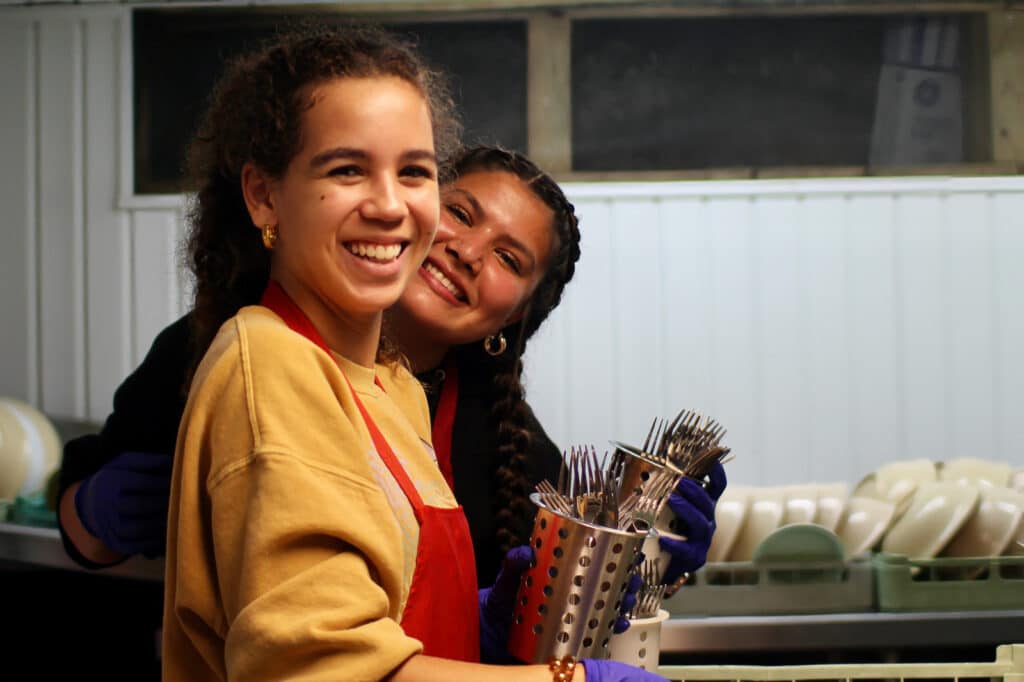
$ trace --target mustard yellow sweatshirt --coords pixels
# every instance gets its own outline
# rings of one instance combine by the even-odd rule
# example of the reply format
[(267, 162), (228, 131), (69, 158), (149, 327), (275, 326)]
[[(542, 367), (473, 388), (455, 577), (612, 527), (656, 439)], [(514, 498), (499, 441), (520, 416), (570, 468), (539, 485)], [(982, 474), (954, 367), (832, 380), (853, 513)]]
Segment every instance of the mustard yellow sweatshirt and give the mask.
[[(166, 682), (216, 680), (379, 680), (421, 649), (420, 642), (405, 635), (399, 624), (410, 589), (419, 531), (410, 504), (378, 456), (336, 360), (294, 331), (267, 308), (245, 307), (222, 328), (197, 370), (179, 432), (170, 502), (163, 635), (163, 678)], [(366, 368), (337, 357), (350, 381), (428, 505), (453, 508), (457, 504), (438, 469), (430, 441), (429, 412), (421, 386), (405, 369)], [(385, 390), (374, 384), (375, 370)]]

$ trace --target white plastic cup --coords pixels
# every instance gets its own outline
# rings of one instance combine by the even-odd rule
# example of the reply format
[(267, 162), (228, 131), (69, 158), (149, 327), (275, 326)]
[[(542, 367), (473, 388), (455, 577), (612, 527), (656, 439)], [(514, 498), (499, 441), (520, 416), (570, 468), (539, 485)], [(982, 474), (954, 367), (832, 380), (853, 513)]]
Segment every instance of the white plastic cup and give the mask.
[(660, 638), (662, 623), (669, 618), (669, 612), (663, 609), (659, 609), (657, 616), (643, 619), (630, 619), (630, 625), (626, 632), (612, 636), (610, 644), (610, 659), (626, 663), (654, 673), (658, 668), (660, 656)]

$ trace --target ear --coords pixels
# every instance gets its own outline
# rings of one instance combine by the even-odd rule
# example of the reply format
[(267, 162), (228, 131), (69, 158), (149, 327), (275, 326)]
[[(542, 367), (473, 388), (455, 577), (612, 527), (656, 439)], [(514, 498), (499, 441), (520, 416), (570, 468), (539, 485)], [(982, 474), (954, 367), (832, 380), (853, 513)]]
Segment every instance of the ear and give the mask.
[(242, 168), (241, 177), (241, 189), (246, 206), (254, 226), (259, 229), (268, 224), (276, 226), (279, 222), (275, 208), (272, 193), (273, 179), (251, 162), (247, 162)]

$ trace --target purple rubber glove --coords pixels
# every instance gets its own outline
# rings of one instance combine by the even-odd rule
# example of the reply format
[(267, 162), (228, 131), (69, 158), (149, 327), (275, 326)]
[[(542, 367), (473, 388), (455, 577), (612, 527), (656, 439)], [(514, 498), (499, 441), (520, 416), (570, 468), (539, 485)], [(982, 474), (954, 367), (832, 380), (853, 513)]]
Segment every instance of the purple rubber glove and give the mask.
[(74, 503), (78, 515), (85, 529), (100, 540), (110, 549), (124, 555), (142, 554), (150, 558), (163, 555), (165, 550), (167, 519), (173, 457), (165, 454), (126, 452), (111, 460), (95, 473), (83, 480), (75, 495)]
[(709, 483), (706, 490), (698, 481), (683, 477), (669, 497), (668, 504), (676, 516), (676, 532), (687, 539), (683, 540), (661, 536), (658, 541), (662, 549), (672, 555), (663, 575), (662, 584), (673, 585), (685, 573), (692, 573), (704, 565), (715, 529), (715, 505), (728, 484), (724, 468), (720, 462), (716, 462), (709, 472)]
[[(633, 609), (637, 601), (637, 593), (643, 585), (643, 579), (639, 574), (635, 573), (630, 576), (618, 615), (613, 626), (613, 634), (620, 634), (626, 631), (630, 625), (628, 617), (629, 612)], [(642, 563), (643, 557), (642, 552), (639, 556), (638, 564)]]
[(658, 675), (624, 663), (612, 660), (584, 659), (580, 660), (585, 669), (587, 682), (668, 682), (667, 679)]
[(513, 547), (508, 551), (492, 587), (483, 588), (478, 591), (479, 608), (481, 661), (485, 663), (519, 663), (507, 650), (507, 645), (514, 607), (514, 603), (522, 574), (534, 560), (534, 550), (528, 545)]

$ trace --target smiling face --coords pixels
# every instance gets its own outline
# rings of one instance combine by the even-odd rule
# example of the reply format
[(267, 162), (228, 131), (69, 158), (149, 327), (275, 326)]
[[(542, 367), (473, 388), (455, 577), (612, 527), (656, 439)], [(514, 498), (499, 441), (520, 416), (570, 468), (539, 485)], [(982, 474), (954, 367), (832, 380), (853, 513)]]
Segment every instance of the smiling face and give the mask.
[(382, 311), (396, 302), (419, 267), (431, 243), (438, 222), (439, 206), (437, 174), (429, 109), (418, 89), (396, 77), (336, 79), (314, 87), (310, 94), (311, 105), (304, 113), (301, 135), (302, 145), (281, 178), (271, 178), (249, 165), (243, 173), (243, 186), (253, 223), (276, 225), (279, 236), (272, 256), (271, 273), (309, 317), (331, 347), (351, 357), (345, 348), (364, 334), (371, 334), (374, 349)]
[[(431, 360), (437, 359), (452, 346), (478, 341), (517, 320), (548, 266), (553, 244), (552, 211), (521, 179), (509, 172), (497, 170), (481, 170), (467, 173), (442, 189), (442, 208), (439, 229), (426, 260), (400, 300), (396, 312), (400, 341), (415, 365), (430, 364), (417, 361), (418, 352), (429, 346)], [(402, 333), (401, 329), (414, 326), (416, 334)]]

